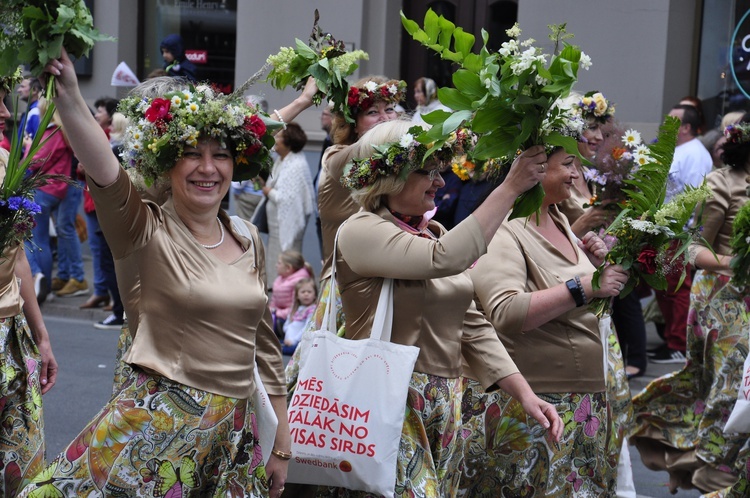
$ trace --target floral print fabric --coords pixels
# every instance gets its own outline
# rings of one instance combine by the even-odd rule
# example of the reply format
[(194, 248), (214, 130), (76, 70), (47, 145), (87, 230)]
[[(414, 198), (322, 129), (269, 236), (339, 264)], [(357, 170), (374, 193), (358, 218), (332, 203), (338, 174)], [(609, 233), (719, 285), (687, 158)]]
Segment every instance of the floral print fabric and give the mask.
[(33, 340), (24, 315), (18, 315), (0, 319), (0, 349), (1, 353), (0, 372), (0, 496), (11, 497), (44, 467), (44, 422), (42, 410), (42, 399), (40, 379), (41, 369), (41, 356)]

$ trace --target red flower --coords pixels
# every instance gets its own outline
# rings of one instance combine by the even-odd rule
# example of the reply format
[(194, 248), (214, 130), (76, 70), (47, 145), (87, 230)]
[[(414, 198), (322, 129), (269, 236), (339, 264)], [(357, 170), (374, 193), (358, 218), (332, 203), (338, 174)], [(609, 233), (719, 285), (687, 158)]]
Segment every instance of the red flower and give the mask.
[(650, 275), (656, 273), (656, 259), (657, 253), (656, 249), (650, 246), (645, 246), (642, 250), (640, 254), (637, 259), (641, 266), (643, 272)]
[(248, 130), (256, 136), (256, 137), (261, 138), (266, 132), (266, 126), (262, 119), (255, 115), (245, 116), (244, 123), (244, 128)]
[(348, 100), (347, 102), (349, 106), (357, 106), (359, 103), (359, 89), (355, 87), (351, 87), (348, 94)]
[(254, 155), (260, 150), (262, 145), (259, 141), (250, 145), (244, 150), (244, 155), (249, 157)]
[(383, 99), (387, 99), (390, 97), (390, 93), (386, 85), (384, 85), (380, 87), (380, 92)]
[(151, 106), (145, 113), (146, 119), (152, 123), (160, 119), (170, 119), (171, 117), (169, 114), (171, 104), (170, 100), (165, 99), (161, 98), (155, 98), (152, 102)]

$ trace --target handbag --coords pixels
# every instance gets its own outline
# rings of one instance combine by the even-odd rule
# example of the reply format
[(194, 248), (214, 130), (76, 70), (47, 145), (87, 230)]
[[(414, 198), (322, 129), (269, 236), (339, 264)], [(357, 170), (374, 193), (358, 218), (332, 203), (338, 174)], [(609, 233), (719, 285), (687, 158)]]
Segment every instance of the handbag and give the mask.
[(267, 214), (267, 199), (265, 196), (260, 202), (254, 212), (252, 218), (250, 222), (258, 228), (259, 232), (268, 234), (269, 230)]
[[(278, 425), (278, 419), (269, 398), (259, 373), (257, 363), (254, 357), (254, 377), (256, 388), (252, 398), (255, 411), (257, 432), (256, 436), (260, 445), (262, 455), (264, 464), (267, 464), (273, 449)], [(231, 216), (230, 218), (235, 231), (249, 239), (253, 250), (255, 249), (255, 243), (249, 229), (243, 220), (237, 216)]]
[[(350, 340), (336, 336), (336, 315), (329, 300), (326, 306), (322, 329), (303, 336), (298, 382), (288, 410), (293, 456), (289, 465), (287, 481), (292, 483), (326, 485), (390, 496), (394, 496), (397, 467), (397, 458), (404, 420), (408, 388), (419, 351), (417, 347), (390, 343), (393, 314), (393, 279), (384, 279), (369, 340)], [(332, 294), (336, 287), (334, 263), (331, 276)], [(333, 256), (335, 262), (338, 233)]]
[[(728, 419), (723, 431), (725, 433), (750, 433), (750, 354), (745, 359), (742, 378), (734, 407)], [(750, 326), (748, 326), (748, 332), (750, 335)]]

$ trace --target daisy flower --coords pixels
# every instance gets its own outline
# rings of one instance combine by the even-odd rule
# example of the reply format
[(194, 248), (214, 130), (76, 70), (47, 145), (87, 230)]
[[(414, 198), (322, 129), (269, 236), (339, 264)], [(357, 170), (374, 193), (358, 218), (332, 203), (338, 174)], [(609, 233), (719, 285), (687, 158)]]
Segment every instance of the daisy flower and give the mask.
[(637, 146), (641, 144), (641, 136), (639, 132), (633, 129), (631, 129), (626, 131), (625, 135), (622, 138), (623, 142), (624, 142), (629, 146), (634, 147), (632, 146)]

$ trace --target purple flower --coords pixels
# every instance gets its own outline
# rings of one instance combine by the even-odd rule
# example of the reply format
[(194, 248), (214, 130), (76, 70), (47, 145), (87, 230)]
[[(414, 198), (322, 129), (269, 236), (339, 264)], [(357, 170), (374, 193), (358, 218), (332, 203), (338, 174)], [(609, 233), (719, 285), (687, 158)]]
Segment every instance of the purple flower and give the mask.
[(22, 197), (14, 196), (15, 197), (10, 197), (8, 200), (8, 206), (11, 210), (16, 211), (23, 206), (22, 205), (22, 204), (24, 200)]
[(33, 214), (36, 214), (41, 213), (41, 206), (35, 202), (31, 200), (27, 199), (23, 199), (22, 204), (23, 209), (27, 210), (28, 211)]

